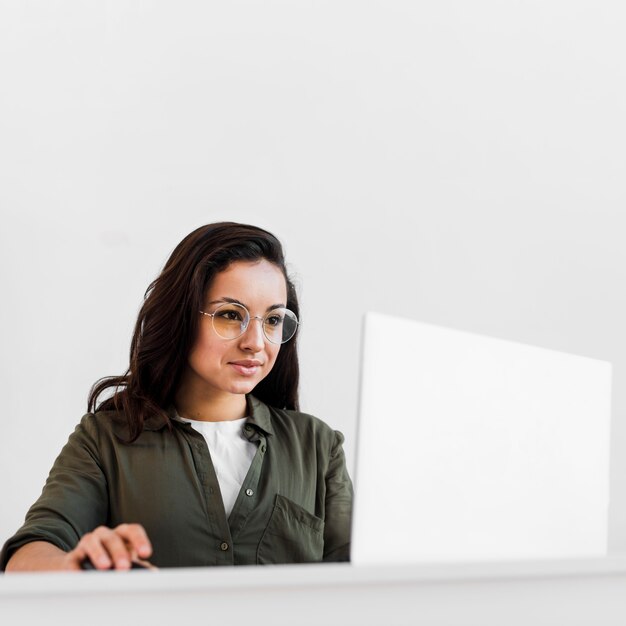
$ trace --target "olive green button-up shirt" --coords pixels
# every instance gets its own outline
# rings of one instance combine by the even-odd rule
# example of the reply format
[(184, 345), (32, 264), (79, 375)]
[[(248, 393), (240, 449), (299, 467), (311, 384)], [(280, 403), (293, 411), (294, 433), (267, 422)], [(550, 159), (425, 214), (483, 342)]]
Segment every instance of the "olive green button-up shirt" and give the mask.
[(121, 523), (139, 523), (145, 528), (153, 545), (152, 564), (161, 567), (284, 563), (349, 560), (349, 552), (352, 488), (342, 448), (343, 436), (315, 417), (299, 412), (275, 409), (248, 395), (248, 415), (243, 434), (258, 447), (229, 518), (225, 512), (216, 475), (204, 437), (186, 423), (170, 419), (149, 419), (138, 439), (131, 444), (123, 442), (129, 436), (124, 416), (112, 411), (85, 415), (54, 463), (42, 494), (28, 512), (23, 526), (5, 543), (0, 559), (2, 570), (15, 549), (29, 542), (43, 539), (66, 551), (74, 548), (81, 536), (101, 525), (113, 527)]

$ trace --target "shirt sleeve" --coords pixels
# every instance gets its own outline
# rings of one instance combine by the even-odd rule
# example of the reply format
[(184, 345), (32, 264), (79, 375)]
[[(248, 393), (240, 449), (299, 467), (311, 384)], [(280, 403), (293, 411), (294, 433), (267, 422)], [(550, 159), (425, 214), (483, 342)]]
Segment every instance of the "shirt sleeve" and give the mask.
[(53, 465), (41, 495), (28, 511), (24, 524), (13, 537), (7, 540), (0, 554), (0, 570), (4, 571), (7, 563), (14, 551), (31, 541), (46, 541), (65, 551), (70, 551), (75, 547), (81, 536), (106, 522), (108, 513), (108, 501), (106, 480), (99, 461), (95, 420), (93, 415), (87, 413), (73, 432)]
[(326, 477), (326, 495), (324, 541), (324, 561), (350, 561), (350, 544), (351, 522), (353, 488), (347, 469), (342, 445), (344, 440), (343, 436), (339, 431), (335, 431), (335, 436), (329, 460), (329, 465)]

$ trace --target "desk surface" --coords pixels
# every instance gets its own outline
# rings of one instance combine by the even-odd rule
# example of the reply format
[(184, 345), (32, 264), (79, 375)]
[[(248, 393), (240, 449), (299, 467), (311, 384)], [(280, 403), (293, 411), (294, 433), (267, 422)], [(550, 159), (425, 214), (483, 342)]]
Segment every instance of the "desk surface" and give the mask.
[(315, 625), (324, 624), (441, 624), (519, 625), (568, 624), (626, 624), (626, 556), (605, 559), (369, 567), (359, 567), (348, 564), (329, 564), (164, 570), (157, 572), (134, 571), (122, 573), (104, 572), (0, 575), (0, 621), (4, 624), (28, 623), (109, 625), (130, 623), (167, 624), (210, 616), (211, 620), (227, 620), (229, 624)]

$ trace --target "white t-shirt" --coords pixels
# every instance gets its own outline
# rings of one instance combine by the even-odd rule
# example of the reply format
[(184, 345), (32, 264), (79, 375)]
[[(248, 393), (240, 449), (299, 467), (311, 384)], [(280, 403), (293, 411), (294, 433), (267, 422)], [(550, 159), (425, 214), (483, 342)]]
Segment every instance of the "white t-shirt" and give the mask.
[(205, 438), (217, 477), (227, 518), (231, 512), (256, 452), (257, 446), (246, 438), (243, 434), (243, 427), (246, 422), (247, 418), (243, 418), (235, 420), (214, 422), (193, 420), (179, 416), (180, 420), (188, 423)]

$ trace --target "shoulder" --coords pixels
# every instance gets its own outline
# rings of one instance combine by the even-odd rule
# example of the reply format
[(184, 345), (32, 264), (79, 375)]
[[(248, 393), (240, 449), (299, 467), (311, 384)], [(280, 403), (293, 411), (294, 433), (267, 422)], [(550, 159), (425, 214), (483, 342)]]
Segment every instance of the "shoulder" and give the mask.
[(334, 448), (342, 443), (344, 439), (342, 433), (335, 430), (323, 420), (316, 416), (305, 412), (287, 409), (281, 409), (267, 405), (255, 398), (251, 398), (252, 402), (252, 416), (262, 428), (265, 422), (267, 431), (278, 436), (295, 437), (303, 441), (313, 442), (324, 447)]
[(333, 437), (336, 431), (324, 421), (320, 418), (311, 414), (299, 411), (283, 409), (274, 409), (270, 407), (270, 409), (273, 413), (273, 420), (279, 422), (283, 421), (293, 423), (297, 428), (308, 431), (312, 431), (322, 436)]
[(124, 414), (118, 411), (107, 410), (109, 411), (98, 411), (94, 413), (86, 413), (82, 417), (74, 432), (74, 436), (81, 436), (90, 438), (99, 443), (108, 439), (124, 439), (128, 437), (128, 422)]

